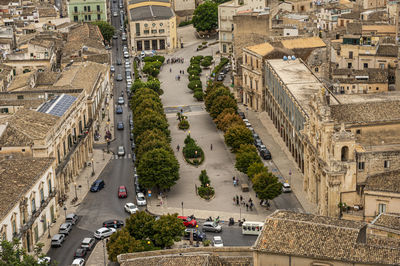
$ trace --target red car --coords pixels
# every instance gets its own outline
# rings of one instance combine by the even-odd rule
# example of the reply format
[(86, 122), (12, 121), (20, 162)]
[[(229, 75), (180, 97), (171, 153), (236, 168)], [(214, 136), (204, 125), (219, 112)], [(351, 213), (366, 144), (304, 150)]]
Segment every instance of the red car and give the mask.
[(121, 198), (127, 198), (127, 190), (125, 186), (120, 186), (118, 190), (118, 197)]
[(197, 225), (197, 221), (196, 220), (186, 216), (178, 216), (177, 218), (181, 219), (182, 220), (184, 225), (187, 227), (195, 227)]

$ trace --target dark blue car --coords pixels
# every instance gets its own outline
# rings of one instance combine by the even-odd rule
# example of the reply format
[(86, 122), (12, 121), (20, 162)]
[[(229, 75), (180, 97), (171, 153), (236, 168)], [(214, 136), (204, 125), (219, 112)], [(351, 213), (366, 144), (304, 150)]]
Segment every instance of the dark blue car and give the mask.
[(96, 192), (100, 191), (103, 187), (104, 189), (105, 184), (103, 180), (96, 180), (92, 185), (90, 189), (91, 192)]
[(116, 114), (122, 114), (123, 112), (123, 108), (121, 106), (117, 106), (116, 109)]

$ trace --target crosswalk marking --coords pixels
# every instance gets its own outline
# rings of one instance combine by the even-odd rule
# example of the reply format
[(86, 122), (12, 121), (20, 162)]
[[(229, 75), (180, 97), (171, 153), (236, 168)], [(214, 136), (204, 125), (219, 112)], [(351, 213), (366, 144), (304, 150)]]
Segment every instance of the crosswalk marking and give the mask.
[(130, 154), (126, 154), (123, 156), (119, 156), (116, 154), (111, 158), (116, 159), (128, 159), (132, 158), (132, 155)]

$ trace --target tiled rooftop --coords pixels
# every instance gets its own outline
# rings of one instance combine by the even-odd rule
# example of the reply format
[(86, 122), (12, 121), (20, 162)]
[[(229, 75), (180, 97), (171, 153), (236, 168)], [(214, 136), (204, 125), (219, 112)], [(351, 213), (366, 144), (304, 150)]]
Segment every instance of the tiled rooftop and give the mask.
[(21, 108), (13, 115), (7, 118), (8, 125), (5, 131), (0, 137), (0, 146), (23, 146), (30, 143), (36, 139), (43, 139), (49, 131), (55, 124), (59, 117), (53, 115), (42, 113), (32, 110)]
[(2, 218), (20, 201), (22, 196), (28, 191), (47, 170), (55, 160), (54, 158), (19, 158), (17, 159), (6, 159), (0, 160), (0, 217)]
[(400, 231), (400, 215), (396, 215), (392, 214), (381, 213), (373, 222), (372, 224), (378, 226), (386, 227), (387, 228), (396, 230)]
[(366, 182), (365, 190), (372, 191), (392, 192), (396, 193), (400, 193), (400, 170), (397, 170), (393, 171), (385, 172), (373, 175), (367, 177)]
[(311, 48), (315, 48), (326, 47), (326, 45), (322, 40), (321, 38), (317, 37), (308, 37), (306, 38), (298, 38), (287, 40), (282, 40), (281, 42), (284, 48), (289, 49), (294, 49)]
[(380, 246), (372, 245), (376, 242), (369, 243), (368, 237), (364, 234), (365, 230), (366, 224), (362, 222), (348, 221), (308, 214), (303, 214), (287, 211), (276, 211), (267, 218), (262, 232), (255, 244), (254, 249), (260, 252), (305, 257), (309, 258), (335, 260), (343, 262), (356, 263), (395, 265), (400, 264), (400, 251), (399, 247), (393, 249), (392, 244), (386, 242), (384, 238), (379, 240)]

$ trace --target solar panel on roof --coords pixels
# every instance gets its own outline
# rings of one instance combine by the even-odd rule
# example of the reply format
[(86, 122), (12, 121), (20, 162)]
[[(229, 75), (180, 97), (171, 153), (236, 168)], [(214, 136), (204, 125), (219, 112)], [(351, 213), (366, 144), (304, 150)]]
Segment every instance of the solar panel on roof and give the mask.
[(77, 98), (73, 96), (65, 94), (62, 95), (57, 97), (43, 104), (38, 110), (39, 112), (46, 113), (57, 116), (61, 117), (69, 108), (74, 102)]

